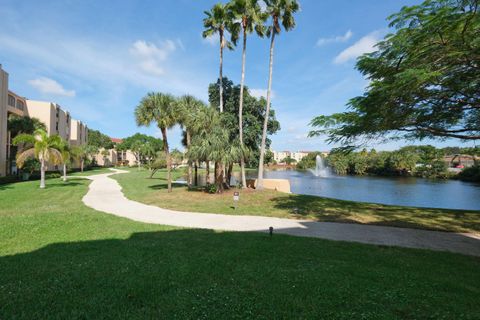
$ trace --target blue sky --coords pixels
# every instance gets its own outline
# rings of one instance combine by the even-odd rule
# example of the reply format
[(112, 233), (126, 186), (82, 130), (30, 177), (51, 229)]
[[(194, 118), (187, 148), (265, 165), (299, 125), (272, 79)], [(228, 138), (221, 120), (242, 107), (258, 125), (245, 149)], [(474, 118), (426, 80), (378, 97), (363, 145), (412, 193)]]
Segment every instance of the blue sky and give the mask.
[[(2, 0), (0, 5), (0, 62), (10, 75), (10, 89), (30, 99), (55, 101), (71, 112), (74, 117), (113, 137), (126, 137), (138, 131), (159, 136), (159, 131), (155, 127), (139, 128), (135, 125), (133, 110), (143, 95), (150, 91), (162, 91), (178, 95), (190, 93), (206, 101), (208, 84), (214, 81), (218, 74), (218, 42), (201, 38), (203, 13), (218, 1), (168, 0), (125, 0), (121, 1), (73, 0), (34, 1)], [(362, 93), (367, 82), (354, 68), (355, 58), (366, 51), (388, 31), (386, 17), (404, 6), (421, 2), (410, 0), (323, 0), (302, 0), (300, 12), (296, 16), (297, 28), (277, 38), (273, 82), (273, 106), (283, 129), (272, 137), (274, 150), (324, 150), (332, 148), (321, 138), (307, 138), (309, 121), (316, 115), (343, 111), (349, 98)], [(269, 41), (251, 36), (248, 46), (246, 83), (255, 94), (262, 95), (267, 86)], [(225, 53), (224, 74), (236, 83), (240, 80), (241, 57), (240, 50)], [(180, 147), (180, 130), (176, 128), (171, 131), (171, 143), (173, 147)], [(407, 143), (397, 142), (373, 146), (379, 149), (392, 149)], [(446, 141), (435, 145), (457, 145), (457, 141)]]

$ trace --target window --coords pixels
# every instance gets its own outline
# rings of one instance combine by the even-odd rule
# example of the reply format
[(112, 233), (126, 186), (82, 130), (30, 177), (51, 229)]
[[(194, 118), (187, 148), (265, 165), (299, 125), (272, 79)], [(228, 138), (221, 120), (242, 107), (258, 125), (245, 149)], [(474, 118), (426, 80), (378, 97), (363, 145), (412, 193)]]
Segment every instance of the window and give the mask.
[(56, 132), (58, 132), (59, 124), (57, 120), (56, 125)]
[(17, 100), (16, 107), (18, 109), (23, 111), (24, 110), (24, 106), (25, 106), (23, 101), (19, 100)]
[[(59, 108), (56, 108), (56, 117), (58, 120), (59, 116)], [(58, 127), (58, 122), (57, 125)]]
[(15, 97), (11, 95), (8, 95), (8, 105), (14, 107), (15, 107)]

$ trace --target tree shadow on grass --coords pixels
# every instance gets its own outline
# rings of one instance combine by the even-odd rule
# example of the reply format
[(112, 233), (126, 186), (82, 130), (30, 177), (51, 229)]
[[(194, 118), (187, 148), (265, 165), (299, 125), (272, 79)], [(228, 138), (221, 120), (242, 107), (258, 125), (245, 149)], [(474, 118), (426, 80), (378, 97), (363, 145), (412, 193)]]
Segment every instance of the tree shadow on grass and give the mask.
[(470, 317), (480, 313), (480, 307), (477, 300), (480, 261), (476, 258), (446, 253), (328, 241), (258, 233), (221, 233), (205, 230), (175, 230), (159, 232), (136, 233), (126, 240), (112, 239), (51, 244), (32, 252), (0, 257), (0, 317), (5, 319), (18, 318), (32, 319), (89, 318), (115, 319), (176, 318), (330, 318), (347, 318), (375, 313), (378, 318), (419, 318), (440, 315), (447, 318)]
[[(161, 184), (151, 185), (147, 187), (154, 190), (165, 190), (169, 187), (168, 186), (165, 182), (165, 184)], [(172, 184), (172, 188), (186, 188), (186, 186), (185, 184), (173, 183)]]
[(286, 210), (296, 217), (303, 218), (312, 218), (319, 221), (324, 221), (350, 223), (356, 223), (402, 227), (432, 230), (470, 232), (480, 233), (480, 211), (445, 210), (432, 208), (418, 208), (410, 207), (390, 206), (378, 204), (347, 201), (335, 199), (304, 195), (293, 195), (272, 198), (275, 208)]

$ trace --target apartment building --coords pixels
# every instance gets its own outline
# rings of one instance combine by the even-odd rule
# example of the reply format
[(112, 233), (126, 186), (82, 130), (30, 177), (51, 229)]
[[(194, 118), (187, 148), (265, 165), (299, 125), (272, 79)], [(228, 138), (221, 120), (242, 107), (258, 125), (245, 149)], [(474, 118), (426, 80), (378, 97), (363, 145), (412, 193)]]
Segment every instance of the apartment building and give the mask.
[(0, 64), (0, 176), (4, 176), (6, 174), (7, 144), (7, 119), (8, 87), (8, 73), (3, 70)]
[(278, 151), (273, 151), (274, 157), (275, 162), (280, 163), (282, 163), (284, 159), (292, 155), (290, 151), (282, 151), (276, 152)]
[(71, 118), (70, 131), (70, 135), (69, 139), (71, 145), (82, 145), (87, 143), (88, 139), (88, 129), (86, 125), (82, 122), (78, 120), (72, 119)]
[(8, 73), (4, 71), (0, 64), (0, 177), (8, 174), (15, 173), (16, 169), (15, 164), (15, 148), (12, 148), (11, 137), (8, 128), (8, 117), (12, 115), (25, 116), (38, 119), (46, 125), (48, 135), (53, 135), (57, 134), (65, 140), (70, 142), (73, 145), (82, 145), (87, 143), (88, 139), (88, 129), (86, 125), (80, 121), (71, 118), (69, 112), (64, 110), (61, 106), (53, 102), (30, 100), (13, 92), (8, 89)]
[(61, 106), (55, 103), (51, 102), (40, 101), (30, 100), (26, 100), (27, 110), (27, 115), (32, 118), (34, 117), (38, 119), (46, 125), (48, 135), (53, 135), (57, 134), (65, 140), (68, 141), (70, 140), (70, 132), (71, 118), (68, 112), (64, 111)]

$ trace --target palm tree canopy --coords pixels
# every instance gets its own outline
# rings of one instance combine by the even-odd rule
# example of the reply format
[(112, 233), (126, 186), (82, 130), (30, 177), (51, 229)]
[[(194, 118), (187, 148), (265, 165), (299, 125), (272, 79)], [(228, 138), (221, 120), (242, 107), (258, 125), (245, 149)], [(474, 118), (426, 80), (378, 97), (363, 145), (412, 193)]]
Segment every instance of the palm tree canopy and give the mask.
[(24, 144), (24, 150), (17, 155), (17, 165), (21, 168), (26, 160), (33, 157), (54, 164), (58, 164), (62, 162), (62, 155), (60, 151), (62, 147), (62, 138), (57, 135), (48, 136), (45, 130), (41, 129), (36, 129), (33, 135), (27, 134), (21, 134), (14, 138), (13, 143), (14, 145)]
[(231, 22), (231, 16), (229, 13), (228, 6), (221, 3), (216, 3), (210, 11), (203, 11), (206, 16), (203, 20), (204, 28), (205, 28), (202, 34), (203, 38), (208, 38), (218, 33), (221, 35), (222, 39), (221, 47), (223, 48), (226, 47), (233, 51), (233, 44), (225, 39), (224, 34), (228, 27)]
[(155, 93), (151, 92), (145, 96), (135, 110), (135, 117), (138, 126), (149, 126), (152, 122), (156, 122), (159, 128), (169, 129), (178, 123), (179, 115), (178, 109), (175, 102), (175, 98), (171, 94)]
[(262, 37), (266, 34), (266, 29), (264, 24), (269, 15), (266, 12), (262, 12), (262, 10), (258, 0), (232, 0), (228, 5), (228, 10), (231, 17), (231, 23), (228, 29), (231, 35), (232, 42), (236, 45), (239, 38), (240, 31), (243, 29), (248, 34), (254, 31), (256, 32), (258, 36)]
[(267, 36), (271, 36), (272, 28), (273, 26), (273, 31), (278, 35), (281, 31), (280, 23), (282, 25), (286, 32), (294, 28), (296, 23), (293, 14), (300, 9), (298, 2), (295, 0), (264, 0), (267, 7), (266, 11), (272, 18), (272, 27), (268, 28), (267, 32)]
[(242, 154), (240, 144), (238, 139), (231, 141), (230, 136), (231, 131), (225, 125), (224, 120), (225, 114), (218, 112), (214, 107), (205, 107), (200, 109), (200, 111), (197, 116), (197, 122), (201, 124), (192, 139), (192, 143), (190, 148), (187, 152), (187, 157), (192, 159), (207, 160), (225, 163), (231, 163), (239, 160)]
[(177, 110), (179, 114), (179, 119), (180, 125), (185, 127), (193, 133), (195, 127), (199, 125), (198, 122), (197, 116), (199, 109), (205, 106), (205, 103), (191, 95), (184, 95), (177, 100)]

